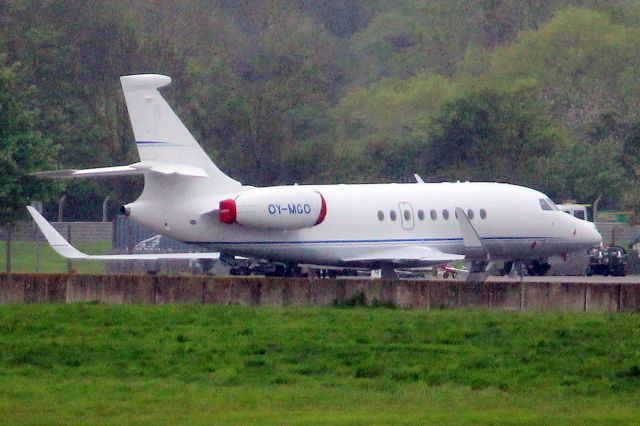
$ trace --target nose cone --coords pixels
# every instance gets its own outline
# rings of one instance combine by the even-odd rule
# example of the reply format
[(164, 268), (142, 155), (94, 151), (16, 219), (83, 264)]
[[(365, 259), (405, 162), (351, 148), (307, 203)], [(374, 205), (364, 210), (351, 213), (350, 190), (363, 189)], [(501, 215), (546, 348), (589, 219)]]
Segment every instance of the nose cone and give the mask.
[(594, 245), (599, 244), (601, 244), (603, 239), (602, 236), (598, 230), (594, 223), (589, 222), (591, 226), (591, 233), (592, 231), (591, 237), (594, 244)]
[(603, 239), (602, 236), (597, 229), (594, 223), (582, 221), (581, 225), (583, 237), (580, 239), (584, 239), (585, 243), (589, 247), (601, 244)]

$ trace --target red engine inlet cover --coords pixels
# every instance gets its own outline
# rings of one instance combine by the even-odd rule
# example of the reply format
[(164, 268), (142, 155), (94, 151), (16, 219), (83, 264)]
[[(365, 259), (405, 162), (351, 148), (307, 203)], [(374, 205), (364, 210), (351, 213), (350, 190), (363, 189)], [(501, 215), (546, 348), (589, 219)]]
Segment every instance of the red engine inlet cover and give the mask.
[(320, 192), (316, 192), (320, 195), (321, 199), (321, 208), (319, 216), (316, 222), (315, 221), (315, 225), (317, 225), (323, 222), (326, 216), (327, 210), (326, 202), (324, 198)]
[(219, 220), (224, 223), (231, 224), (235, 222), (237, 217), (237, 209), (235, 201), (236, 200), (230, 199), (223, 200), (219, 202)]

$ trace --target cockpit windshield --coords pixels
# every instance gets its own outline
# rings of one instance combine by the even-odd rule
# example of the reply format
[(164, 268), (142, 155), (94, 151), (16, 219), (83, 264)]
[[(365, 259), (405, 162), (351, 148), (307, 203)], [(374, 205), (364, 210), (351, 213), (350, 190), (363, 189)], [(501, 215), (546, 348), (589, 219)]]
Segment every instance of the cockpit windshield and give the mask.
[(539, 200), (541, 208), (544, 211), (552, 211), (554, 210), (559, 211), (559, 209), (555, 203), (551, 200), (548, 198), (541, 198)]

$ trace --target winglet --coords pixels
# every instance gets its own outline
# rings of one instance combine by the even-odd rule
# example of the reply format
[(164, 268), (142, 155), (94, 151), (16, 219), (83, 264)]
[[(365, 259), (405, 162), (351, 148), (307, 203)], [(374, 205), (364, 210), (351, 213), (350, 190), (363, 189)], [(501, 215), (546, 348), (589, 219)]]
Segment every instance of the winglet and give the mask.
[(482, 242), (478, 234), (463, 209), (457, 206), (455, 210), (462, 235), (465, 248), (466, 258), (468, 260), (489, 260), (489, 254)]
[(58, 232), (34, 207), (27, 206), (28, 211), (51, 246), (57, 253), (66, 258), (72, 259), (89, 260), (148, 260), (171, 259), (219, 259), (221, 253), (215, 252), (200, 252), (178, 253), (152, 253), (134, 254), (112, 255), (88, 255), (78, 250), (74, 247), (66, 240)]
[(64, 257), (72, 259), (88, 259), (90, 256), (76, 249), (67, 242), (55, 229), (36, 209), (30, 206), (27, 206), (28, 211), (51, 246), (57, 253)]

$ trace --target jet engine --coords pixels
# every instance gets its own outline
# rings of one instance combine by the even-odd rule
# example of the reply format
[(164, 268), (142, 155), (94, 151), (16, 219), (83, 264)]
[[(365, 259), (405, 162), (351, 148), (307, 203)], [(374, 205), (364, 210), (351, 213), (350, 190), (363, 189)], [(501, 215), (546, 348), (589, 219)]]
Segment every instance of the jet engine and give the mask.
[(291, 186), (253, 189), (243, 192), (233, 199), (222, 200), (219, 204), (219, 221), (229, 224), (236, 223), (244, 226), (270, 229), (281, 229), (285, 230), (307, 228), (320, 224), (325, 218), (327, 209), (325, 200), (321, 193), (310, 188)]

